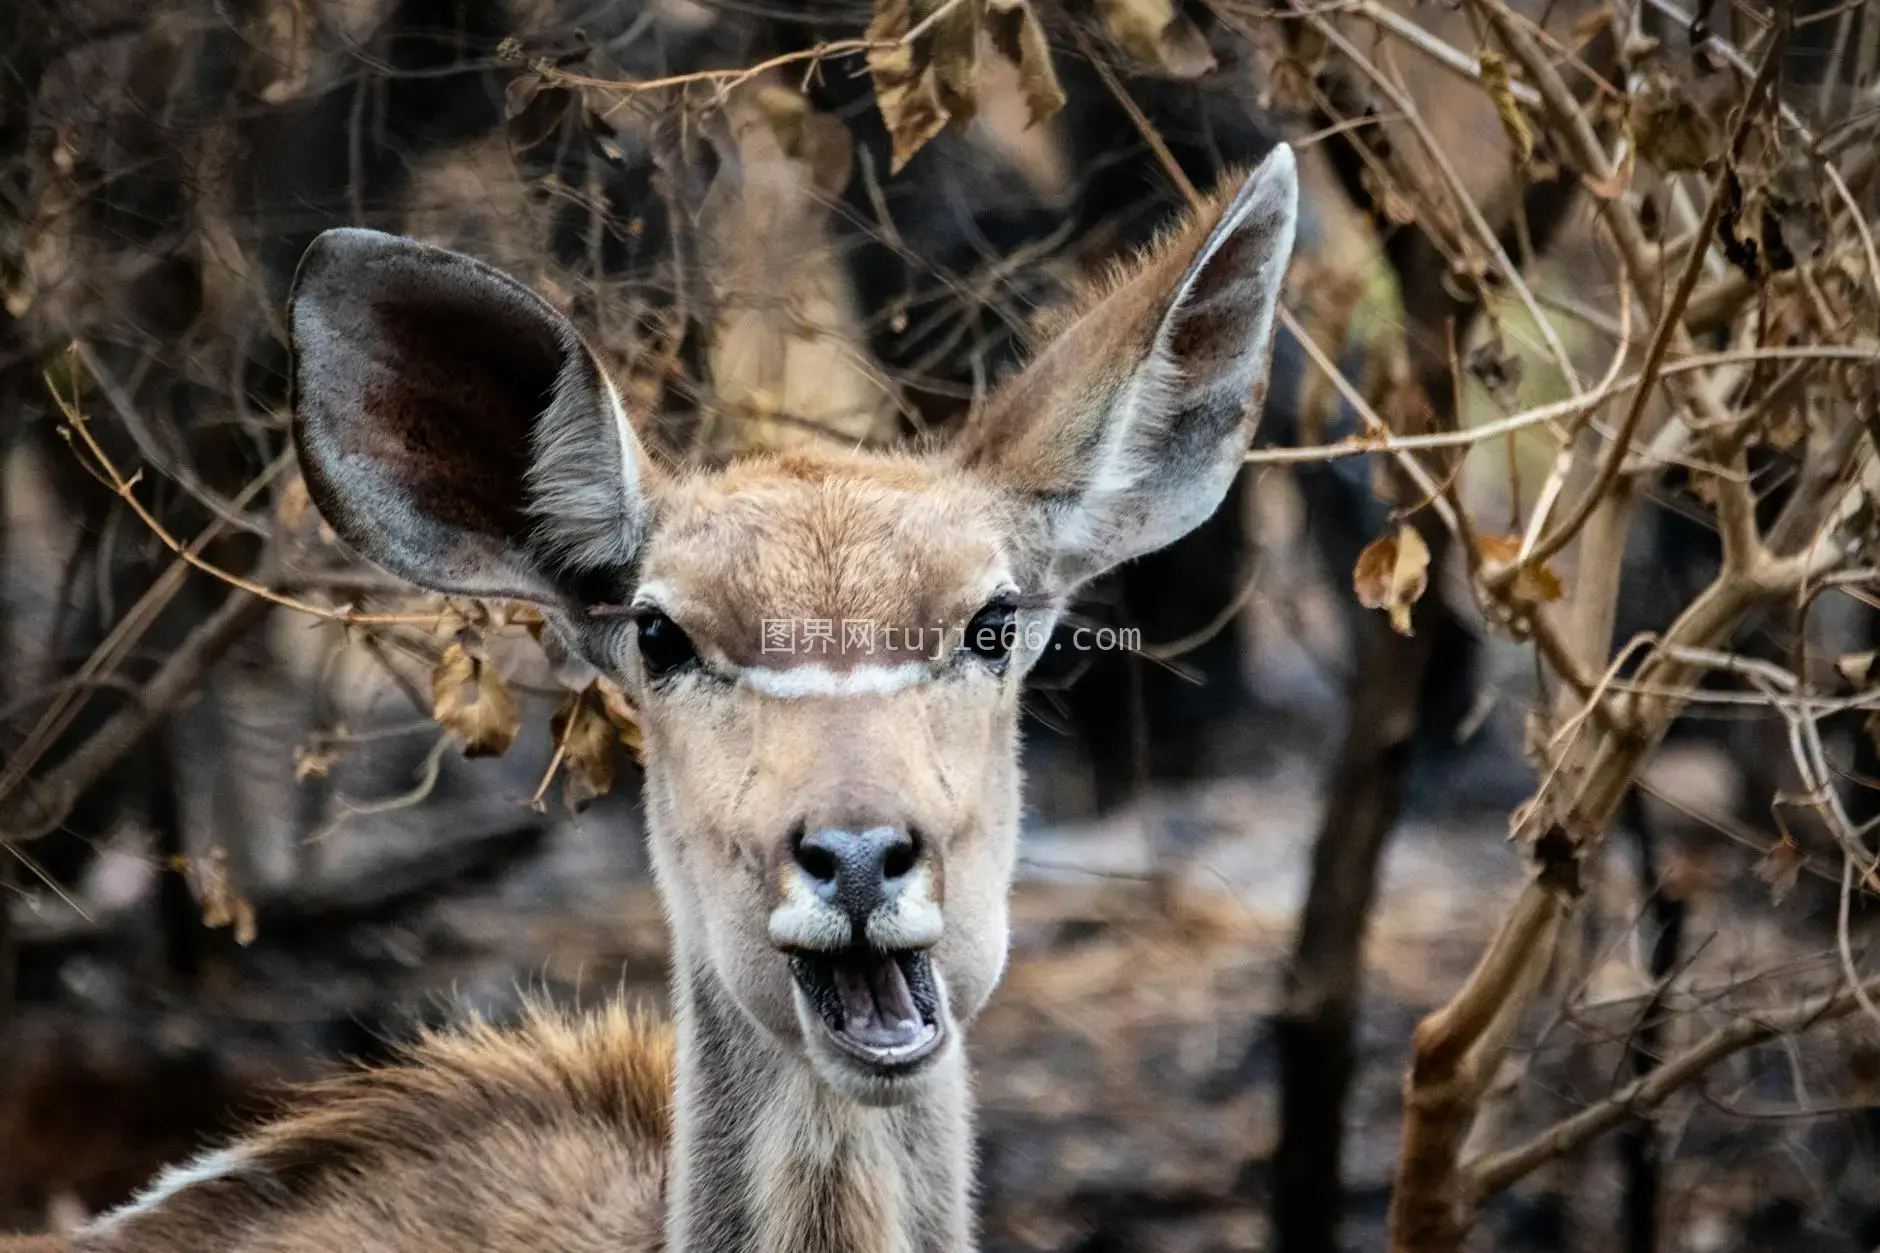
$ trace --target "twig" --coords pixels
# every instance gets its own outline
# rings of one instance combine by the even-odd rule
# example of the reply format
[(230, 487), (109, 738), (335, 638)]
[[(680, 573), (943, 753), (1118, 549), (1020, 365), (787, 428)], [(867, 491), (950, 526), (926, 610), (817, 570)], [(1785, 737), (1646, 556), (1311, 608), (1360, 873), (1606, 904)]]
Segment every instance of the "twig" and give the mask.
[(1079, 26), (1072, 24), (1070, 30), (1080, 52), (1096, 71), (1107, 89), (1125, 111), (1140, 135), (1149, 146), (1164, 170), (1192, 208), (1200, 206), (1205, 199), (1178, 162), (1164, 140), (1121, 81), (1116, 76), (1107, 59), (1098, 54), (1087, 36)]
[(622, 81), (589, 77), (557, 69), (546, 70), (544, 78), (559, 85), (590, 88), (618, 93), (621, 99), (598, 115), (602, 120), (637, 96), (647, 92), (705, 82), (717, 83), (716, 99), (721, 99), (735, 88), (772, 70), (803, 62), (813, 62), (896, 47), (900, 40), (871, 41), (860, 37), (829, 42), (779, 55), (749, 67), (705, 70), (637, 81)]
[(187, 465), (174, 463), (164, 456), (155, 437), (133, 400), (89, 344), (79, 342), (72, 345), (77, 360), (97, 383), (110, 406), (131, 436), (139, 452), (166, 477), (174, 481), (213, 514), (231, 527), (263, 537), (267, 535), (267, 528), (248, 517), (232, 502), (211, 491)]
[(179, 541), (134, 493), (142, 472), (124, 476), (90, 431), (87, 420), (69, 399), (58, 393), (50, 378), (46, 383), (72, 432), (77, 435), (94, 462), (86, 466), (131, 508), (142, 523), (179, 559), (227, 584), (283, 607), (323, 619), (356, 624), (418, 623), (435, 621), (435, 614), (361, 614), (350, 610), (334, 609), (280, 594), (259, 583), (223, 569), (203, 559), (192, 546)]
[[(1860, 1005), (1859, 993), (1848, 988), (1770, 1012), (1747, 1014), (1717, 1030), (1692, 1047), (1664, 1061), (1656, 1071), (1621, 1088), (1608, 1097), (1525, 1142), (1466, 1167), (1465, 1195), (1471, 1206), (1518, 1181), (1544, 1163), (1577, 1148), (1641, 1112), (1654, 1109), (1719, 1062), (1743, 1050), (1847, 1015)], [(1860, 994), (1880, 993), (1880, 976), (1858, 985)]]
[(1413, 100), (1403, 88), (1384, 73), (1327, 20), (1314, 14), (1310, 19), (1315, 29), (1388, 97), (1416, 133), (1429, 158), (1442, 176), (1451, 198), (1534, 323), (1563, 378), (1576, 396), (1583, 388), (1565, 348), (1551, 322), (1539, 304), (1449, 158), (1428, 128)]
[[(1574, 538), (1618, 476), (1650, 398), (1651, 390), (1643, 385), (1634, 391), (1631, 403), (1599, 467), (1594, 480), (1565, 521), (1536, 544), (1524, 563), (1531, 568), (1559, 553)], [(1704, 247), (1693, 248), (1669, 300), (1658, 313), (1658, 323), (1647, 349), (1642, 377), (1655, 380), (1673, 341), (1684, 337), (1682, 311), (1703, 272)], [(1728, 151), (1737, 153), (1758, 111), (1763, 96), (1772, 85), (1785, 41), (1777, 39), (1744, 102)], [(1732, 173), (1727, 159), (1712, 179), (1709, 198), (1699, 229), (1699, 240), (1708, 240), (1715, 230), (1726, 201), (1725, 186)]]
[(194, 695), (217, 661), (269, 613), (270, 602), (238, 588), (231, 590), (218, 610), (195, 628), (142, 688), (139, 698), (114, 715), (57, 766), (36, 781), (36, 810), (31, 831), (11, 830), (0, 836), (0, 842), (22, 841), (59, 826), (69, 814), (78, 797), (95, 784), (120, 759), (135, 748), (158, 721)]
[[(1332, 444), (1251, 450), (1244, 459), (1248, 464), (1284, 464), (1330, 461), (1375, 453), (1469, 447), (1537, 426), (1583, 417), (1608, 400), (1638, 389), (1646, 376), (1634, 374), (1618, 380), (1604, 379), (1585, 395), (1538, 406), (1507, 417), (1461, 430), (1412, 435), (1373, 431)], [(1664, 364), (1657, 373), (1660, 378), (1756, 361), (1814, 361), (1880, 365), (1880, 348), (1831, 345), (1799, 345), (1739, 349), (1716, 353), (1697, 354)], [(1622, 363), (1622, 354), (1613, 359)]]
[[(0, 769), (0, 805), (4, 805), (82, 709), (87, 695), (111, 676), (111, 670), (125, 658), (185, 584), (190, 566), (184, 554), (178, 554), (83, 662), (74, 676), (76, 682), (47, 708)], [(243, 509), (288, 465), (292, 454), (282, 454), (241, 491), (234, 503)], [(190, 553), (199, 553), (223, 534), (227, 524), (214, 518), (188, 546)]]
[[(1300, 344), (1312, 362), (1328, 379), (1376, 437), (1391, 438), (1394, 434), (1389, 424), (1375, 411), (1282, 301), (1278, 308), (1278, 317), (1281, 324)], [(1416, 458), (1407, 452), (1395, 452), (1395, 459), (1452, 533), (1462, 537), (1466, 536), (1466, 523), (1454, 511), (1441, 487)], [(1373, 451), (1367, 447), (1358, 451)]]
[[(1481, 64), (1478, 59), (1439, 38), (1423, 27), (1373, 0), (1356, 0), (1350, 6), (1350, 11), (1378, 25), (1438, 64), (1453, 71), (1464, 80), (1479, 86), (1482, 80)], [(1526, 82), (1510, 82), (1511, 93), (1518, 102), (1532, 108), (1539, 108), (1542, 103), (1541, 95)]]

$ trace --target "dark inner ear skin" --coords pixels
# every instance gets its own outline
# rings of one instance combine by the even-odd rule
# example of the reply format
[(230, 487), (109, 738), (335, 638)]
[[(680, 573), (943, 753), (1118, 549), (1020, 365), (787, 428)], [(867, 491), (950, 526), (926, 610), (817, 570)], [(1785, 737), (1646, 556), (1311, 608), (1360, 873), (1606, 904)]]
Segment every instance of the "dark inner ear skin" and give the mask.
[(487, 304), (473, 307), (450, 300), (399, 299), (376, 302), (372, 315), (382, 341), (375, 354), (384, 372), (362, 394), (368, 420), (346, 424), (340, 439), (347, 455), (364, 457), (409, 496), (415, 506), (439, 523), (503, 540), (526, 533), (525, 476), (531, 457), (531, 421), (548, 405), (561, 362), (561, 350), (552, 330), (519, 325), (517, 320), (492, 318)]

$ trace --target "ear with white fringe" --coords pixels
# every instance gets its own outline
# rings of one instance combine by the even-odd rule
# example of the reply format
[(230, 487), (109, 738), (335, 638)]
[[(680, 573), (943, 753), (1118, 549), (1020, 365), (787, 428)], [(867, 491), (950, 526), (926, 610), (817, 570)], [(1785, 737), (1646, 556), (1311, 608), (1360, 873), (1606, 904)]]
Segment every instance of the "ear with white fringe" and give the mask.
[(1282, 143), (1230, 195), (1217, 199), (1160, 246), (988, 402), (962, 435), (957, 454), (966, 465), (990, 477), (1030, 505), (1039, 526), (1037, 557), (1044, 590), (1063, 593), (1113, 565), (1161, 548), (1199, 525), (1218, 507), (1240, 465), (1264, 399), (1277, 304), (1295, 236), (1298, 194), (1294, 154)]
[(631, 566), (644, 531), (643, 456), (616, 393), (590, 349), (563, 316), (519, 282), (469, 257), (374, 231), (338, 228), (319, 235), (301, 261), (290, 302), (294, 434), (310, 496), (340, 538), (366, 558), (417, 585), (452, 593), (573, 605), (595, 576)]

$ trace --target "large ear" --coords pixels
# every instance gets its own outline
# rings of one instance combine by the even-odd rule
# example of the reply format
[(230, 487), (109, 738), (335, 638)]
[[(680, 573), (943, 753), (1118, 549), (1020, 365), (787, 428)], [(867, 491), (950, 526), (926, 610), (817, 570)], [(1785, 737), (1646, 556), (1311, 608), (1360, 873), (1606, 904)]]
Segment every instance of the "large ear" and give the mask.
[(1277, 303), (1295, 236), (1298, 180), (1292, 151), (1282, 143), (1231, 195), (1215, 202), (1157, 248), (992, 398), (961, 435), (963, 463), (991, 477), (1024, 500), (1040, 524), (1037, 576), (1050, 591), (1063, 592), (1116, 564), (1162, 547), (1198, 526), (1218, 507), (1240, 464), (1264, 397)]
[(522, 284), (471, 258), (380, 232), (338, 228), (319, 235), (305, 254), (295, 280), (289, 311), (295, 439), (311, 498), (340, 537), (372, 562), (421, 586), (451, 593), (520, 599), (553, 605), (569, 602), (595, 572), (630, 565), (644, 527), (643, 457), (614, 388), (570, 322)]

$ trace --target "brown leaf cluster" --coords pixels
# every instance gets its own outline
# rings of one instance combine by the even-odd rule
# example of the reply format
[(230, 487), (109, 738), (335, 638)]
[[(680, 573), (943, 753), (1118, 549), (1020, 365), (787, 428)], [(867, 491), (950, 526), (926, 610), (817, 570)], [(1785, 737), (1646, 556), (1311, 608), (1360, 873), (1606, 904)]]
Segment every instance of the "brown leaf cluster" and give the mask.
[[(1559, 576), (1545, 563), (1520, 566), (1508, 595), (1514, 600), (1528, 604), (1548, 603), (1563, 598), (1565, 590)], [(1476, 537), (1476, 548), (1484, 562), (1504, 566), (1513, 564), (1519, 556), (1523, 541), (1520, 535), (1479, 533)]]
[(504, 681), (490, 663), (486, 652), (471, 632), (466, 631), (446, 647), (432, 674), (433, 716), (438, 723), (459, 737), (466, 757), (500, 756), (507, 751), (519, 734), (521, 722), (518, 708)]
[(563, 798), (569, 810), (578, 812), (593, 800), (611, 791), (615, 780), (614, 752), (617, 745), (626, 746), (638, 759), (643, 743), (637, 716), (619, 688), (603, 676), (570, 697), (550, 722), (563, 772)]
[(878, 104), (893, 141), (892, 172), (899, 172), (921, 147), (950, 125), (964, 125), (977, 113), (982, 33), (995, 51), (1015, 63), (1033, 125), (1053, 117), (1065, 100), (1050, 57), (1047, 37), (1029, 0), (880, 0), (866, 37), (872, 43), (867, 57)]
[(1769, 887), (1772, 900), (1778, 906), (1784, 903), (1795, 889), (1805, 859), (1793, 836), (1785, 830), (1779, 839), (1757, 863), (1755, 868), (1757, 877)]
[(206, 866), (197, 866), (184, 856), (172, 860), (170, 869), (193, 879), (201, 905), (203, 926), (212, 929), (232, 928), (233, 938), (244, 948), (253, 942), (257, 934), (256, 914), (251, 903), (236, 891), (230, 878), (227, 850), (219, 845), (209, 851)]
[(1142, 68), (1154, 69), (1177, 79), (1196, 79), (1216, 69), (1217, 61), (1204, 35), (1191, 21), (1179, 13), (1173, 0), (1097, 0), (1097, 10), (1112, 41)]
[(1413, 607), (1427, 589), (1430, 551), (1422, 536), (1414, 527), (1400, 523), (1395, 531), (1376, 539), (1362, 551), (1355, 566), (1353, 579), (1356, 596), (1365, 607), (1387, 611), (1394, 630), (1406, 636), (1413, 634), (1411, 617)]
[(1499, 120), (1520, 164), (1526, 165), (1533, 156), (1534, 136), (1514, 92), (1512, 79), (1506, 58), (1494, 52), (1484, 51), (1478, 57), (1481, 81), (1495, 108)]

